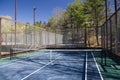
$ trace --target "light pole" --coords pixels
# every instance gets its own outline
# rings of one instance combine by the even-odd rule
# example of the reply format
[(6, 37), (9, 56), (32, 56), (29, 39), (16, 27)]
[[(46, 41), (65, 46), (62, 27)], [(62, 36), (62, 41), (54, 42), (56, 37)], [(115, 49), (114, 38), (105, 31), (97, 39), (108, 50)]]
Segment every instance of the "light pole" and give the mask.
[(33, 7), (33, 12), (34, 22), (33, 26), (34, 24), (34, 46), (35, 44), (35, 27), (36, 15), (36, 7)]
[(15, 46), (16, 44), (16, 30), (17, 18), (17, 0), (15, 0)]
[(33, 14), (34, 20), (34, 24), (35, 26), (36, 14), (36, 7), (33, 7), (34, 15)]

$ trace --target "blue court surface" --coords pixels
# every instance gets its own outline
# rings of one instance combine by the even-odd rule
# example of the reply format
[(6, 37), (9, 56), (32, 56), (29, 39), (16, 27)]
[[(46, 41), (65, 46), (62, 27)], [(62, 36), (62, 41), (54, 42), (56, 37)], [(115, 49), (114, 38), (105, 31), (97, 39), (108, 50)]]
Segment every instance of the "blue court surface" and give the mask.
[[(93, 54), (94, 52), (95, 51), (75, 50), (46, 50), (42, 51), (42, 54), (41, 51), (33, 52), (34, 55), (24, 58), (20, 58), (13, 61), (10, 61), (6, 63), (1, 64), (0, 67), (0, 80), (103, 80), (103, 79), (100, 72)], [(17, 58), (19, 57), (15, 57), (13, 59)]]

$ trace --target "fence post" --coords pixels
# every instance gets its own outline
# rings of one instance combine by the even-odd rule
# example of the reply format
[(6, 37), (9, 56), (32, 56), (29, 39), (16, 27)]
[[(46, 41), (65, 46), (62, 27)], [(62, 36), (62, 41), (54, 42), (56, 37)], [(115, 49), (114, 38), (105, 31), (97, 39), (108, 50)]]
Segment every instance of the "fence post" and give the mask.
[(105, 0), (105, 21), (106, 19), (105, 28), (105, 48), (108, 49), (108, 34), (107, 30), (108, 26), (108, 20), (107, 22), (108, 17), (108, 13), (107, 12), (108, 6), (107, 1), (109, 0)]
[(115, 10), (115, 52), (117, 55), (118, 51), (118, 37), (117, 24), (117, 0), (114, 0)]
[(2, 25), (1, 21), (2, 19), (0, 17), (0, 59), (1, 57), (1, 56), (2, 44), (1, 46), (2, 42), (2, 38), (1, 29), (2, 26), (1, 23)]
[(112, 34), (112, 22), (110, 18), (110, 50), (112, 53), (112, 41), (113, 43), (112, 37), (113, 39)]

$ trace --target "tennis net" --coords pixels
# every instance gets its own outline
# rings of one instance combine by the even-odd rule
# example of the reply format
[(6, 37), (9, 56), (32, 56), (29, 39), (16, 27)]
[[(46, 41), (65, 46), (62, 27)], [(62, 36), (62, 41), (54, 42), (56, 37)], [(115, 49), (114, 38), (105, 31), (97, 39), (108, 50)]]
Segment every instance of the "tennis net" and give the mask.
[(33, 52), (28, 52), (23, 54), (15, 55), (16, 56), (11, 55), (11, 59), (19, 59), (23, 60), (34, 61), (32, 60), (39, 62), (47, 62), (45, 63), (53, 61), (66, 62), (78, 62), (83, 61), (84, 62), (87, 55), (88, 59), (87, 61), (93, 61), (92, 53), (95, 51), (102, 51), (100, 50), (89, 50), (91, 49), (87, 50), (85, 49), (79, 50), (75, 49), (77, 50), (73, 50), (61, 49), (62, 50), (56, 49), (51, 50), (53, 49), (43, 49), (45, 50), (41, 50)]

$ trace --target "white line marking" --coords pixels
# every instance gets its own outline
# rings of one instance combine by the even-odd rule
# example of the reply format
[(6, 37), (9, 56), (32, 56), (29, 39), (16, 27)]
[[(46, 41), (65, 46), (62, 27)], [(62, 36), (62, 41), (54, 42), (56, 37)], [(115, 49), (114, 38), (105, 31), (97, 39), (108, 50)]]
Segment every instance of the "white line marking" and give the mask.
[(85, 64), (85, 80), (87, 80), (87, 50), (86, 52), (86, 57), (85, 61), (86, 59)]
[(101, 80), (104, 80), (101, 73), (97, 63), (93, 54), (93, 52), (91, 52), (92, 55), (95, 62), (97, 68), (100, 76), (101, 78)]
[(55, 60), (61, 56), (58, 57), (54, 60), (50, 62), (42, 67), (34, 71), (28, 75), (21, 79), (22, 80), (24, 80), (37, 72), (49, 65), (55, 61), (57, 61)]

